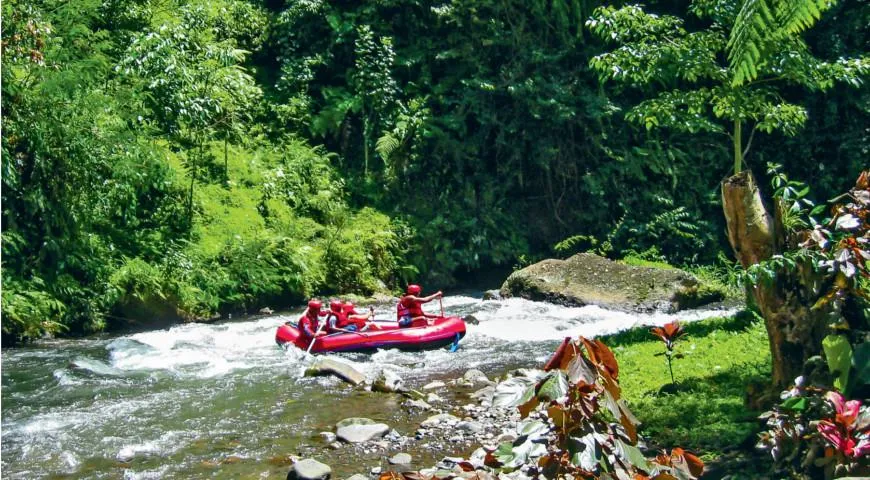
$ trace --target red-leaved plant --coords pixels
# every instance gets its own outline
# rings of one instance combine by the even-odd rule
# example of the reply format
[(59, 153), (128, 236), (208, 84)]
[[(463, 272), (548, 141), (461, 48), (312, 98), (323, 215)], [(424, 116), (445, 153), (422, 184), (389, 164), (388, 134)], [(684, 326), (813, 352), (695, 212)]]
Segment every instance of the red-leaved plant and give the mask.
[(845, 476), (870, 476), (870, 463), (867, 458), (870, 451), (870, 410), (859, 400), (847, 400), (838, 392), (815, 386), (805, 386), (803, 377), (798, 377), (795, 387), (782, 393), (783, 402), (761, 416), (766, 421), (768, 430), (761, 433), (758, 445), (761, 449), (769, 451), (777, 465), (786, 469), (788, 474), (795, 475), (807, 473), (815, 477), (830, 479)]
[[(698, 478), (703, 471), (703, 463), (697, 456), (678, 448), (650, 459), (646, 458), (638, 447), (637, 420), (621, 397), (618, 363), (612, 351), (601, 341), (581, 337), (574, 342), (567, 337), (543, 369), (549, 373), (533, 385), (529, 399), (518, 406), (522, 417), (528, 417), (541, 404), (554, 434), (547, 443), (546, 454), (540, 456), (538, 463), (539, 473), (548, 478), (625, 478), (661, 480), (679, 478), (688, 480)], [(499, 466), (499, 459), (491, 455), (488, 459), (490, 466)]]
[(637, 420), (621, 397), (618, 363), (612, 351), (600, 340), (566, 338), (545, 366), (543, 372), (535, 372), (534, 377), (513, 377), (499, 384), (494, 392), (493, 406), (516, 406), (523, 420), (517, 425), (518, 439), (503, 442), (494, 448), (486, 448), (482, 466), (468, 461), (458, 462), (452, 472), (440, 471), (428, 474), (417, 472), (384, 472), (378, 480), (441, 480), (464, 479), (491, 480), (500, 474), (519, 469), (532, 478), (558, 478), (660, 480), (695, 480), (703, 474), (704, 464), (697, 456), (680, 448), (661, 453), (653, 458), (647, 458), (638, 446)]
[(843, 459), (858, 459), (870, 453), (870, 439), (868, 439), (868, 431), (870, 431), (870, 418), (865, 410), (861, 415), (861, 401), (857, 400), (846, 401), (840, 393), (831, 391), (826, 394), (826, 399), (835, 407), (834, 417), (822, 420), (817, 425), (818, 433), (834, 448), (826, 452), (826, 456), (842, 455)]
[(677, 320), (664, 325), (663, 327), (655, 327), (651, 329), (651, 333), (659, 338), (665, 343), (666, 351), (655, 355), (660, 356), (664, 355), (666, 357), (672, 382), (672, 385), (676, 385), (675, 378), (673, 373), (672, 364), (673, 359), (678, 358), (683, 358), (683, 354), (675, 353), (675, 344), (678, 339), (685, 335), (685, 331)]

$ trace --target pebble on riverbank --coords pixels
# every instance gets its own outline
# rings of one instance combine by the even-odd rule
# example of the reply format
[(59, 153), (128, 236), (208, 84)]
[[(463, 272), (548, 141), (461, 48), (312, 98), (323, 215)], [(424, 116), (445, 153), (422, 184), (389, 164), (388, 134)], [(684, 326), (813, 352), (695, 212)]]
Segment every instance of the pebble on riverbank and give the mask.
[[(409, 452), (435, 452), (464, 450), (478, 446), (470, 461), (457, 457), (444, 457), (435, 467), (419, 469), (421, 474), (451, 472), (456, 476), (472, 474), (476, 471), (464, 472), (460, 465), (482, 467), (487, 448), (492, 449), (502, 441), (509, 441), (518, 437), (516, 430), (519, 419), (516, 409), (492, 406), (492, 399), (497, 385), (478, 369), (469, 369), (465, 374), (447, 382), (436, 381), (427, 385), (430, 396), (436, 396), (442, 401), (437, 408), (422, 400), (410, 399), (401, 404), (409, 411), (436, 411), (421, 421), (413, 435), (405, 436), (385, 424), (366, 418), (348, 418), (336, 423), (337, 438), (346, 443), (334, 442), (329, 446), (339, 452), (350, 445), (358, 452), (368, 455), (382, 452), (384, 456), (380, 457), (383, 464), (370, 468), (367, 480), (378, 476), (385, 468), (400, 471), (409, 470), (413, 458)], [(504, 478), (514, 480), (521, 480), (528, 478), (519, 470)], [(472, 403), (455, 404), (450, 400), (458, 397), (472, 398)], [(536, 375), (537, 370), (512, 372), (515, 376)], [(464, 389), (475, 386), (483, 387), (471, 393)], [(326, 432), (321, 432), (321, 436), (325, 441), (330, 439)], [(362, 480), (362, 475), (358, 474), (353, 477)], [(359, 436), (349, 433), (356, 429)], [(442, 395), (433, 394), (436, 388)], [(488, 474), (478, 469), (477, 473)]]

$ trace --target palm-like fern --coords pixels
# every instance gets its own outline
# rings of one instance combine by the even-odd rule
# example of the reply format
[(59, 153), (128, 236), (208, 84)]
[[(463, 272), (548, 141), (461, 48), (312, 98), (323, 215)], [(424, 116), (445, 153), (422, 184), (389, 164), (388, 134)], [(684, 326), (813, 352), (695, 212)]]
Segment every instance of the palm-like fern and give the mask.
[(746, 0), (736, 18), (731, 33), (728, 45), (730, 66), (734, 73), (733, 84), (740, 85), (758, 77), (758, 67), (762, 63), (766, 48), (770, 45), (786, 37), (795, 35), (809, 28), (820, 18), (822, 13), (835, 4), (837, 0)]

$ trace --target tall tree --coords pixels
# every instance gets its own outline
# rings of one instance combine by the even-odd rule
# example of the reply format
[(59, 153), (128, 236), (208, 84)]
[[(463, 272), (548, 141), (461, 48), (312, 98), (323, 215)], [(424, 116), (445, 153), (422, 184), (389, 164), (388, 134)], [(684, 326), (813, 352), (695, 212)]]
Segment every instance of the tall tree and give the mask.
[(192, 223), (194, 188), (208, 159), (207, 144), (219, 138), (227, 139), (238, 127), (238, 122), (256, 102), (261, 94), (253, 79), (241, 65), (248, 52), (239, 49), (231, 39), (220, 40), (213, 38), (213, 20), (203, 7), (190, 6), (182, 9), (180, 20), (135, 35), (121, 63), (122, 73), (142, 82), (144, 90), (150, 93), (144, 102), (150, 114), (148, 119), (156, 124), (161, 134), (166, 135), (185, 151), (186, 167), (190, 176), (187, 210), (188, 224)]
[[(738, 259), (745, 268), (770, 259), (785, 247), (781, 222), (766, 210), (752, 173), (744, 170), (744, 159), (750, 151), (756, 132), (796, 134), (807, 119), (806, 108), (785, 100), (784, 88), (829, 89), (837, 81), (858, 85), (870, 67), (866, 59), (839, 59), (829, 62), (814, 57), (790, 24), (807, 24), (799, 9), (781, 14), (783, 26), (769, 37), (764, 37), (744, 23), (758, 20), (746, 11), (766, 4), (750, 0), (742, 5), (737, 0), (695, 0), (689, 7), (689, 13), (706, 22), (703, 28), (689, 30), (684, 19), (669, 15), (653, 15), (636, 6), (598, 8), (586, 25), (602, 39), (620, 45), (617, 49), (592, 58), (591, 64), (603, 80), (630, 86), (655, 86), (659, 93), (653, 98), (644, 100), (627, 112), (626, 118), (649, 129), (666, 128), (691, 133), (706, 131), (728, 137), (733, 155), (733, 175), (722, 184), (723, 205), (731, 244)], [(801, 371), (805, 359), (818, 352), (827, 328), (827, 312), (811, 310), (812, 305), (789, 294), (800, 280), (788, 281), (781, 280), (775, 284), (758, 284), (753, 287), (753, 297), (766, 320), (771, 343), (774, 385), (783, 386)], [(734, 68), (719, 61), (726, 56), (728, 43), (726, 33), (731, 30), (737, 32), (732, 39)], [(763, 44), (763, 55), (751, 56), (747, 67), (745, 51), (757, 52), (757, 44)], [(749, 136), (744, 135), (744, 127), (750, 127)]]

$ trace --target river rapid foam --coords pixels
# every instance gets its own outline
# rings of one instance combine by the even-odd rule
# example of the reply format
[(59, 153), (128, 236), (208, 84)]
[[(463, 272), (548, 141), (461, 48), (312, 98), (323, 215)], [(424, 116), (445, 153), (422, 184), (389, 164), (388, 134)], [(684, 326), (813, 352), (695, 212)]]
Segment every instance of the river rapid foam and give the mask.
[[(208, 324), (184, 324), (167, 329), (129, 335), (72, 340), (47, 340), (25, 347), (2, 351), (2, 469), (4, 478), (25, 479), (57, 475), (66, 478), (216, 478), (233, 477), (284, 478), (288, 467), (275, 459), (296, 451), (343, 417), (366, 415), (396, 424), (398, 415), (383, 397), (362, 395), (334, 378), (306, 378), (301, 374), (313, 358), (296, 349), (282, 349), (273, 342), (276, 326), (299, 317), (299, 310), (284, 314)], [(342, 358), (373, 379), (384, 368), (398, 373), (412, 388), (476, 368), (493, 375), (513, 367), (540, 367), (563, 337), (595, 337), (642, 325), (660, 325), (676, 319), (687, 321), (734, 314), (728, 310), (700, 310), (675, 314), (627, 314), (589, 306), (573, 308), (518, 299), (482, 301), (479, 295), (454, 295), (443, 298), (443, 308), (448, 315), (474, 315), (480, 324), (470, 325), (457, 353), (444, 350), (413, 352), (383, 350), (370, 354), (341, 354)], [(393, 319), (396, 312), (390, 307), (377, 308), (375, 319)], [(441, 308), (432, 301), (425, 309), (434, 314)], [(337, 411), (321, 407), (329, 401)]]

